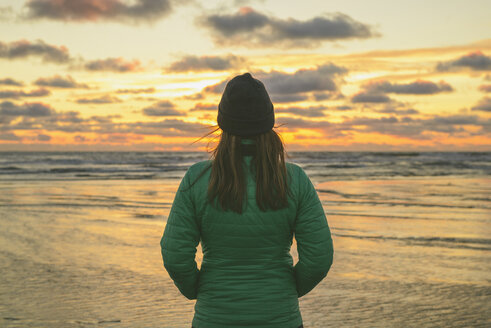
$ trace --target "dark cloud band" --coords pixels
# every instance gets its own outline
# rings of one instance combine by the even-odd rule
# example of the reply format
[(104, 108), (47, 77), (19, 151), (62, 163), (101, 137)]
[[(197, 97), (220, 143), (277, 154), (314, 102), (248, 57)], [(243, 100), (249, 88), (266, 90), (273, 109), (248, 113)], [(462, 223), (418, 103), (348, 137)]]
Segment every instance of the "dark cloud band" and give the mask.
[(169, 101), (161, 101), (156, 103), (151, 106), (142, 109), (142, 113), (147, 116), (184, 116), (187, 114), (184, 112), (182, 112), (175, 109), (175, 105)]
[(11, 78), (3, 78), (5, 79), (0, 79), (0, 85), (18, 86), (22, 86), (24, 85), (23, 82), (15, 80)]
[(437, 64), (436, 69), (438, 71), (446, 71), (463, 69), (467, 68), (476, 71), (491, 71), (491, 57), (486, 55), (480, 51), (476, 51), (465, 55), (453, 60), (445, 62), (441, 62)]
[(25, 40), (16, 41), (8, 43), (0, 42), (0, 58), (11, 59), (18, 59), (39, 56), (44, 62), (63, 63), (68, 63), (71, 59), (67, 48), (63, 46), (56, 46), (50, 45), (41, 40), (39, 40), (32, 42)]
[(231, 55), (225, 56), (185, 56), (180, 60), (173, 63), (165, 70), (171, 72), (205, 71), (223, 71), (231, 69), (239, 68), (244, 64), (245, 60), (241, 57)]
[(7, 98), (16, 99), (26, 97), (42, 97), (50, 95), (50, 91), (44, 88), (40, 88), (35, 90), (30, 91), (16, 90), (0, 90), (0, 98)]
[(113, 96), (107, 95), (103, 95), (103, 96), (92, 98), (80, 98), (76, 100), (77, 103), (82, 104), (101, 104), (120, 103), (121, 101), (122, 100), (118, 98)]
[(44, 78), (40, 78), (35, 81), (34, 82), (35, 85), (41, 86), (61, 88), (89, 88), (88, 84), (80, 83), (76, 82), (70, 75), (68, 75), (64, 77), (60, 75), (55, 75), (55, 76)]
[(417, 81), (405, 84), (400, 84), (392, 83), (388, 81), (377, 81), (366, 84), (362, 86), (362, 87), (371, 92), (382, 92), (386, 93), (407, 94), (414, 94), (419, 95), (434, 94), (442, 92), (450, 92), (455, 90), (448, 84), (444, 81), (440, 81), (439, 83), (435, 83), (430, 81), (417, 80)]
[(482, 99), (476, 105), (471, 108), (472, 110), (476, 111), (480, 111), (491, 112), (491, 99), (490, 97), (486, 97)]
[(203, 16), (199, 19), (198, 23), (212, 31), (216, 43), (230, 45), (273, 47), (279, 45), (292, 48), (299, 47), (310, 47), (319, 45), (323, 41), (357, 38), (362, 39), (381, 36), (371, 26), (357, 21), (347, 15), (340, 13), (327, 14), (303, 21), (291, 18), (287, 19), (281, 19), (260, 13), (249, 7), (244, 7), (234, 14), (215, 14)]
[(145, 22), (157, 20), (167, 15), (171, 12), (171, 4), (169, 0), (139, 0), (131, 2), (119, 0), (31, 0), (26, 3), (27, 13), (25, 18), (32, 19), (44, 19), (68, 21), (97, 21), (101, 20), (114, 21)]
[(13, 103), (9, 101), (5, 101), (0, 104), (0, 113), (1, 115), (17, 117), (17, 116), (36, 117), (51, 116), (55, 111), (48, 105), (41, 103), (25, 103), (22, 105), (18, 105)]
[(142, 70), (141, 64), (139, 60), (128, 61), (120, 57), (118, 58), (110, 58), (99, 60), (88, 61), (84, 66), (86, 70), (91, 71), (109, 71), (121, 73), (132, 72), (137, 72)]

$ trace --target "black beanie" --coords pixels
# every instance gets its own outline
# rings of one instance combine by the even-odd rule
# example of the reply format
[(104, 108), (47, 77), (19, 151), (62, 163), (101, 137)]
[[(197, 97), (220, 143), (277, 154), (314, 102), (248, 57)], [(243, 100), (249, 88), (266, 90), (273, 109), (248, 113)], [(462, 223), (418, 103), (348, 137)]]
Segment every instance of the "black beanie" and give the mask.
[(248, 137), (264, 133), (272, 129), (274, 125), (275, 118), (274, 113), (274, 107), (262, 82), (252, 77), (250, 73), (246, 73), (235, 77), (227, 83), (218, 107), (217, 123), (222, 130), (233, 135), (244, 137)]

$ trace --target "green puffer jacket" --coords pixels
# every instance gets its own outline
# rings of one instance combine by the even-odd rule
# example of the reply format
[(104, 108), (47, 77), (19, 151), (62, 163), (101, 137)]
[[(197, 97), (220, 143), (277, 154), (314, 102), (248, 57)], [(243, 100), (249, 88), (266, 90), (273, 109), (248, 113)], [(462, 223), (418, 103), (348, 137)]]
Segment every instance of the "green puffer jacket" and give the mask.
[[(255, 183), (251, 174), (247, 172), (247, 203), (243, 214), (216, 209), (207, 202), (206, 195), (210, 173), (210, 169), (190, 188), (203, 169), (210, 165), (210, 161), (202, 161), (190, 167), (181, 182), (173, 203), (160, 244), (165, 268), (182, 294), (190, 300), (196, 299), (195, 312), (192, 324), (195, 328), (277, 328), (298, 328), (302, 323), (298, 299), (309, 292), (327, 275), (333, 260), (333, 246), (330, 231), (323, 208), (312, 183), (302, 168), (292, 163), (287, 163), (290, 187), (292, 191), (288, 208), (275, 211), (261, 212), (255, 202)], [(294, 266), (290, 251), (294, 233), (299, 257), (298, 261)], [(203, 256), (200, 270), (195, 260), (196, 248), (201, 240)], [(243, 162), (249, 169), (252, 157), (246, 156)]]

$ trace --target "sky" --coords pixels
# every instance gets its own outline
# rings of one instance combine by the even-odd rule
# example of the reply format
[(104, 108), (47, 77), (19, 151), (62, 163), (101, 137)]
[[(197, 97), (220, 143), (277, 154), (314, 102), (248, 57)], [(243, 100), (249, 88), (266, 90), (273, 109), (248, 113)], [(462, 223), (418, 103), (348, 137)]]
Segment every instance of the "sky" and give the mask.
[(226, 83), (234, 76), (248, 72), (264, 83), (275, 106), (275, 131), (280, 134), (288, 151), (491, 151), (491, 1), (481, 0), (384, 1), (380, 0), (305, 1), (241, 0), (230, 1), (164, 0), (0, 0), (0, 151), (190, 151), (211, 149), (216, 139), (198, 139), (216, 127), (217, 106)]

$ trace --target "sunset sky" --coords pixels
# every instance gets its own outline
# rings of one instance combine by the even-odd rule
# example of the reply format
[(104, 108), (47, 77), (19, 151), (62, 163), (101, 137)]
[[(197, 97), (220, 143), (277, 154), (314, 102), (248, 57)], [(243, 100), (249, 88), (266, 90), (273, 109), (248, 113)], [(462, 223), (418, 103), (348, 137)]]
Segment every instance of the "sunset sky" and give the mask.
[(282, 135), (288, 150), (377, 151), (491, 151), (491, 0), (450, 1), (350, 0), (261, 1), (85, 0), (0, 0), (0, 150), (59, 151), (135, 150), (139, 151), (204, 150), (207, 142), (192, 143), (216, 124), (217, 105), (226, 82), (235, 75), (249, 72), (264, 83), (275, 106), (277, 131)]

